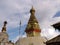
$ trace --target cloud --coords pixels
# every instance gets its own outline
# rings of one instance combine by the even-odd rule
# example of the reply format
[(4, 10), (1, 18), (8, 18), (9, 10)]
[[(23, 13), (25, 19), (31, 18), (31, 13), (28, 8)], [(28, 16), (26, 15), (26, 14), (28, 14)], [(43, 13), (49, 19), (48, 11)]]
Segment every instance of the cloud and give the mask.
[[(20, 24), (18, 24), (19, 22), (21, 20), (24, 24), (25, 20), (28, 20), (27, 18), (29, 17), (28, 15), (30, 14), (28, 12), (29, 11), (29, 6), (25, 6), (25, 3), (21, 4), (20, 2), (26, 2), (26, 1), (22, 1), (22, 0), (20, 1), (18, 0), (17, 2), (16, 0), (10, 0), (10, 1), (8, 1), (6, 0), (6, 1), (1, 1), (1, 4), (0, 4), (0, 23), (2, 24), (4, 22), (4, 20), (7, 20), (8, 21), (8, 26), (10, 26), (10, 27), (14, 27)], [(25, 13), (27, 13), (27, 15), (28, 17), (25, 16), (26, 14)], [(14, 26), (12, 26), (13, 24)], [(22, 15), (24, 15), (22, 16)], [(24, 20), (25, 19), (25, 20)]]
[(41, 36), (45, 37), (48, 41), (49, 40), (55, 37), (60, 34), (60, 32), (59, 31), (54, 29), (54, 28), (51, 27), (49, 28), (42, 29)]
[[(56, 13), (56, 12), (60, 11), (60, 0), (7, 0), (9, 1), (5, 0), (0, 0), (0, 29), (3, 25), (3, 23), (6, 19), (8, 23), (7, 27), (10, 31), (11, 28), (15, 28), (19, 26), (19, 23), (21, 19), (22, 25), (22, 26), (28, 23), (29, 17), (30, 17), (30, 13), (29, 12), (32, 6), (33, 5), (36, 11), (35, 15), (39, 23), (40, 27), (42, 30), (42, 34), (46, 35), (47, 38), (50, 38), (48, 36), (50, 35), (50, 37), (54, 36), (60, 33), (55, 31), (55, 30), (51, 25), (55, 23), (60, 21), (60, 17), (54, 17), (53, 19), (53, 17)], [(47, 36), (47, 34), (48, 32), (49, 34)], [(51, 32), (52, 32), (52, 33), (51, 34)], [(54, 35), (51, 35), (52, 34)], [(47, 33), (46, 33), (46, 32), (47, 32)]]

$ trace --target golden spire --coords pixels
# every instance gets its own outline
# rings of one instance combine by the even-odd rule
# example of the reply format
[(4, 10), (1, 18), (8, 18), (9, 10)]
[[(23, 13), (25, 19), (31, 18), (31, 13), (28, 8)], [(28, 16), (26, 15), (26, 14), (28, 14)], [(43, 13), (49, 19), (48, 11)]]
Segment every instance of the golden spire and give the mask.
[(35, 11), (35, 10), (33, 6), (32, 7), (30, 11), (31, 15), (33, 13), (34, 15)]
[(4, 24), (2, 28), (2, 32), (6, 32), (6, 27), (7, 21), (4, 21)]
[(41, 28), (40, 30), (38, 22), (35, 16), (35, 8), (34, 10), (33, 5), (30, 11), (31, 15), (30, 14), (30, 19), (29, 20), (26, 28), (25, 31), (26, 32), (28, 37), (36, 36), (40, 36)]

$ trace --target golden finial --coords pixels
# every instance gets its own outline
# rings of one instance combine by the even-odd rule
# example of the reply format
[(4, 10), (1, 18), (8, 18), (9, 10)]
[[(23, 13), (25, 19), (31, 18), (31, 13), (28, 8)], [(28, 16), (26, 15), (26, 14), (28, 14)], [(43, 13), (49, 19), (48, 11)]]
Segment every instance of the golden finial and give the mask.
[(6, 27), (7, 21), (4, 21), (4, 24), (2, 28), (2, 32), (6, 32)]
[(35, 12), (35, 10), (33, 6), (32, 7), (30, 11), (30, 13)]
[(6, 26), (7, 22), (8, 21), (4, 21), (4, 26)]

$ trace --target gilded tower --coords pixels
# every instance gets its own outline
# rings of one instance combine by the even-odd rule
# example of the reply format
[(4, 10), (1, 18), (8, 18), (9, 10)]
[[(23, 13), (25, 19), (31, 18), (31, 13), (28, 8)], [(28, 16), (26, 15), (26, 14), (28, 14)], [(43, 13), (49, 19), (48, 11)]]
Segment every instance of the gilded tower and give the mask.
[(41, 28), (40, 30), (38, 22), (35, 16), (35, 9), (32, 7), (30, 11), (31, 15), (29, 20), (28, 23), (28, 24), (25, 31), (27, 33), (27, 37), (29, 37), (40, 36)]
[(1, 31), (0, 35), (2, 35), (2, 38), (3, 42), (7, 42), (8, 41), (8, 37), (9, 37), (6, 31), (7, 20), (6, 22), (5, 20), (2, 28), (2, 33)]
[(30, 11), (31, 15), (30, 14), (30, 19), (29, 20), (26, 28), (25, 31), (27, 35), (27, 37), (21, 38), (20, 38), (16, 41), (15, 45), (46, 45), (43, 43), (47, 41), (41, 36), (40, 37), (41, 29), (40, 30), (38, 22), (35, 16), (35, 9), (32, 7)]
[(13, 43), (12, 42), (8, 40), (9, 36), (7, 32), (6, 31), (6, 27), (7, 21), (4, 21), (3, 27), (2, 28), (2, 32), (0, 32), (0, 45), (13, 45)]

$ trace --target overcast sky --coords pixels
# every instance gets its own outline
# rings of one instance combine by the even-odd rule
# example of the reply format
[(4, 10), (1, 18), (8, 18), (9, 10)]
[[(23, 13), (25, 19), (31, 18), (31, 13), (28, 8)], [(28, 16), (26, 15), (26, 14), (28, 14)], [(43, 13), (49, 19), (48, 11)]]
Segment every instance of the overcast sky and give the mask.
[[(52, 38), (59, 34), (59, 31), (55, 31), (55, 30), (51, 25), (56, 23), (59, 22), (60, 22), (60, 16), (59, 18), (60, 14), (60, 0), (0, 0), (0, 32), (3, 25), (3, 22), (6, 20), (8, 22), (7, 27), (7, 32), (9, 35), (9, 40), (10, 40), (14, 41), (12, 40), (16, 41), (17, 40), (19, 36), (18, 37), (19, 33), (18, 34), (19, 30), (19, 24), (21, 19), (22, 24), (21, 29), (22, 34), (23, 33), (26, 27), (26, 25), (28, 22), (30, 16), (30, 12), (29, 12), (32, 6), (33, 6), (35, 10), (36, 10), (35, 15), (38, 21), (42, 32), (41, 33), (42, 36), (47, 38), (48, 39)], [(25, 32), (23, 36), (27, 36), (25, 34)]]

